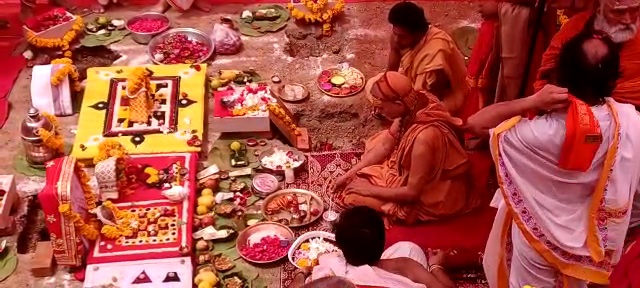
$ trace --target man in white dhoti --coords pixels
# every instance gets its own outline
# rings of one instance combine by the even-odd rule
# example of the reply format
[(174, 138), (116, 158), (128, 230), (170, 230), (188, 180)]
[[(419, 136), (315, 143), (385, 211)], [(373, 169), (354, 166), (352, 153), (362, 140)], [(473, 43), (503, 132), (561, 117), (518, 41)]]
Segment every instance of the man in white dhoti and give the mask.
[[(607, 284), (612, 266), (618, 262), (623, 251), (625, 235), (629, 225), (632, 205), (640, 177), (640, 132), (640, 117), (632, 105), (618, 103), (609, 98), (619, 77), (619, 55), (615, 43), (604, 35), (584, 32), (569, 40), (561, 49), (556, 68), (555, 83), (563, 88), (547, 86), (541, 92), (549, 97), (538, 97), (550, 103), (537, 103), (532, 97), (506, 103), (501, 107), (489, 107), (468, 119), (470, 125), (491, 118), (518, 115), (530, 108), (547, 107), (544, 115), (526, 119), (519, 116), (504, 122), (490, 132), (492, 149), (500, 186), (491, 205), (499, 208), (484, 256), (484, 268), (491, 287), (521, 287), (528, 285), (535, 287), (586, 287), (587, 282)], [(568, 100), (564, 109), (548, 112), (554, 105), (545, 105), (563, 98)], [(562, 101), (557, 101), (557, 107), (562, 106)], [(508, 106), (512, 109), (499, 110)]]
[[(315, 267), (307, 280), (312, 281), (331, 276), (343, 277), (359, 287), (448, 288), (452, 288), (456, 286), (446, 274), (442, 265), (445, 255), (445, 251), (429, 251), (428, 258), (420, 247), (410, 242), (399, 242), (384, 250), (385, 236), (385, 228), (383, 219), (377, 211), (365, 206), (357, 206), (345, 210), (338, 221), (334, 226), (336, 241), (336, 245), (342, 252), (321, 255), (318, 260), (319, 265)], [(290, 287), (301, 287), (304, 280), (303, 272), (296, 277)]]

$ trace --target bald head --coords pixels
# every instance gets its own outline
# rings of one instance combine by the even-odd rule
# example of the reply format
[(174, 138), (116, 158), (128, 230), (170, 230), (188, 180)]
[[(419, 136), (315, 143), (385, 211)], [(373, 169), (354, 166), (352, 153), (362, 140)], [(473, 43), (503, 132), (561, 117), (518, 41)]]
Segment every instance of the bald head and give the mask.
[(592, 65), (598, 65), (602, 60), (609, 52), (609, 47), (602, 40), (598, 39), (592, 39), (594, 38), (586, 40), (582, 45), (583, 51), (585, 53), (585, 57), (588, 63)]

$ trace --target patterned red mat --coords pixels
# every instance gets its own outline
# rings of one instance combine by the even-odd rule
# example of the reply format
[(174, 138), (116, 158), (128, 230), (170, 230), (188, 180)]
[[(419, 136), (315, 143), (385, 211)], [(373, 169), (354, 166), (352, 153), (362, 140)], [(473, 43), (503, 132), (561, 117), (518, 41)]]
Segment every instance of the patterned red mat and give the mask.
[[(360, 151), (335, 151), (333, 152), (311, 153), (306, 154), (307, 158), (305, 168), (297, 173), (295, 182), (286, 186), (289, 188), (294, 188), (305, 189), (314, 193), (322, 198), (325, 203), (331, 202), (330, 188), (338, 177), (342, 175), (358, 162), (362, 152)], [(460, 271), (452, 275), (459, 287), (470, 288), (481, 288), (488, 287), (483, 273), (479, 273), (476, 271)], [(289, 287), (297, 269), (288, 261), (281, 267), (281, 288)], [(294, 230), (297, 237), (309, 231), (323, 230), (321, 231), (330, 231), (330, 226), (321, 219), (308, 226)], [(333, 204), (333, 209), (340, 212), (340, 208)], [(328, 208), (326, 203), (324, 208)]]

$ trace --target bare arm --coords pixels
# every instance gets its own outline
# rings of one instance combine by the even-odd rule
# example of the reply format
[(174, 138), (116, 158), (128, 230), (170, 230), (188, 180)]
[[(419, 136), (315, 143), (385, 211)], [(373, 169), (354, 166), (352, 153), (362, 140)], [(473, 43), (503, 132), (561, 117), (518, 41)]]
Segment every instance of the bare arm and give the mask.
[(387, 67), (387, 71), (398, 71), (399, 69), (402, 56), (401, 52), (398, 48), (392, 47), (391, 48), (389, 55)]
[(363, 155), (361, 161), (352, 167), (346, 174), (347, 177), (353, 176), (359, 171), (365, 167), (381, 163), (392, 153), (395, 146), (396, 140), (390, 133), (384, 133), (378, 137), (383, 137), (379, 140), (380, 144), (375, 146), (369, 151)]
[(514, 100), (497, 103), (484, 108), (468, 118), (465, 129), (478, 136), (488, 136), (489, 130), (495, 127), (502, 122), (513, 117), (524, 114), (535, 107), (533, 97), (527, 97)]
[(445, 157), (444, 152), (446, 143), (441, 131), (436, 128), (428, 128), (417, 136), (415, 143), (421, 143), (414, 145), (411, 154), (411, 159), (421, 159), (412, 161), (409, 172), (409, 177), (407, 185), (397, 188), (390, 188), (378, 186), (370, 184), (363, 184), (368, 186), (364, 189), (365, 195), (392, 202), (407, 202), (416, 200), (419, 196), (425, 185), (437, 178), (441, 171), (439, 165)]
[[(402, 257), (402, 265), (395, 265), (397, 262), (394, 261), (394, 265), (383, 265), (385, 266), (379, 267), (388, 271), (388, 272), (400, 275), (416, 283), (420, 283), (430, 288), (452, 288), (456, 286), (442, 270), (436, 269), (431, 272), (419, 263), (410, 258)], [(397, 261), (398, 259), (393, 259)]]

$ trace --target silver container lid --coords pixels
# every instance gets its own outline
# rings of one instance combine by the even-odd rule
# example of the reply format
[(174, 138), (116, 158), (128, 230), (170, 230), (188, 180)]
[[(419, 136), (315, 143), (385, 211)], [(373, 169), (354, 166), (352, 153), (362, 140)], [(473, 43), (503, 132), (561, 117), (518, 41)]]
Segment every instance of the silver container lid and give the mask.
[(22, 121), (21, 125), (20, 132), (22, 139), (29, 141), (41, 141), (40, 137), (37, 133), (38, 129), (42, 128), (48, 131), (53, 131), (54, 127), (52, 123), (48, 121), (47, 117), (43, 117), (37, 109), (33, 107), (31, 107), (28, 112), (27, 117)]

